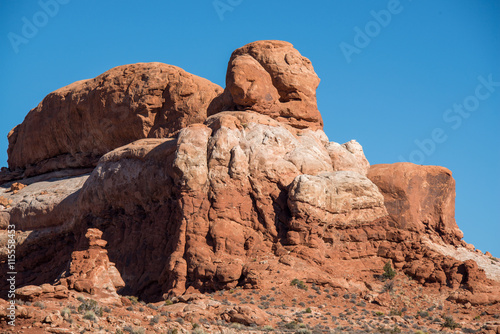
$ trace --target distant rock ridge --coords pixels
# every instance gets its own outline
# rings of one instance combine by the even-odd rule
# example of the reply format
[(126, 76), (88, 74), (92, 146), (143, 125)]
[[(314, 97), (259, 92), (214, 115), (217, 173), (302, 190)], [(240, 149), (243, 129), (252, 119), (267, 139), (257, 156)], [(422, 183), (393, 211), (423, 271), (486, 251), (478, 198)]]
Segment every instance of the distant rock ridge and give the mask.
[[(271, 287), (278, 279), (289, 284), (291, 272), (298, 273), (308, 282), (363, 296), (369, 301), (383, 304), (387, 295), (373, 287), (387, 261), (425, 288), (459, 304), (487, 305), (500, 303), (500, 266), (465, 242), (455, 220), (455, 182), (448, 168), (404, 163), (370, 166), (358, 141), (339, 144), (328, 140), (314, 95), (319, 81), (311, 63), (288, 43), (279, 41), (258, 41), (235, 50), (229, 61), (225, 89), (168, 64), (153, 63), (119, 66), (93, 79), (78, 82), (49, 94), (9, 135), (9, 170), (1, 173), (0, 239), (0, 273), (5, 275), (7, 254), (7, 224), (16, 224), (19, 286), (50, 284), (68, 289), (119, 302), (119, 295), (134, 295), (149, 301), (223, 289)], [(14, 192), (9, 190), (14, 178), (27, 185)], [(43, 291), (38, 287), (25, 289), (24, 294)], [(7, 290), (6, 282), (0, 282), (0, 293)]]

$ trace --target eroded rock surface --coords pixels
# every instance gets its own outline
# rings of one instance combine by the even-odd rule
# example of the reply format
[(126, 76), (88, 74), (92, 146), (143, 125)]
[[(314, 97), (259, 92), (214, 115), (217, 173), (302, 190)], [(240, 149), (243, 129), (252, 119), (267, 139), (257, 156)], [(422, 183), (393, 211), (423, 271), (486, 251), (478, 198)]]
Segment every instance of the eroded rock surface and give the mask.
[[(168, 311), (192, 319), (196, 315), (248, 324), (265, 324), (267, 314), (258, 308), (202, 302), (201, 293), (224, 289), (269, 289), (278, 283), (290, 287), (290, 279), (297, 276), (308, 284), (362, 296), (368, 302), (394, 308), (390, 295), (378, 280), (387, 261), (399, 272), (410, 276), (414, 283), (457, 305), (498, 305), (500, 301), (498, 271), (493, 259), (480, 254), (464, 242), (454, 218), (455, 184), (450, 171), (442, 167), (399, 164), (370, 166), (359, 143), (353, 140), (343, 144), (330, 142), (323, 130), (321, 116), (317, 110), (315, 92), (319, 81), (309, 61), (287, 42), (259, 41), (235, 50), (228, 65), (226, 90), (172, 66), (156, 63), (129, 65), (115, 68), (96, 78), (70, 85), (48, 95), (10, 135), (9, 162), (13, 168), (0, 174), (0, 182), (61, 168), (67, 169), (1, 185), (0, 240), (7, 242), (7, 225), (15, 225), (19, 291), (25, 299), (64, 298), (76, 291), (118, 305), (127, 300), (117, 295), (133, 295), (152, 302), (170, 298), (177, 301)], [(7, 248), (0, 248), (0, 262), (6, 264)], [(90, 170), (71, 170), (75, 167), (90, 166)], [(0, 282), (0, 291), (7, 291), (6, 282)]]
[[(83, 226), (96, 226), (104, 232), (103, 238), (108, 241), (109, 257), (114, 261), (129, 289), (149, 295), (165, 293), (183, 293), (190, 285), (198, 289), (231, 288), (245, 281), (251, 259), (260, 253), (272, 251), (274, 243), (281, 239), (285, 245), (292, 217), (309, 215), (316, 225), (324, 218), (313, 210), (328, 212), (335, 206), (341, 208), (334, 220), (339, 224), (348, 224), (358, 220), (365, 221), (385, 215), (382, 198), (376, 186), (365, 177), (354, 172), (334, 172), (325, 144), (325, 135), (308, 129), (297, 135), (269, 116), (248, 112), (222, 112), (210, 117), (204, 125), (192, 125), (182, 129), (176, 139), (145, 139), (114, 150), (103, 157), (83, 189), (79, 201), (79, 208), (86, 214), (81, 220)], [(326, 207), (308, 208), (295, 209), (304, 194), (298, 191), (295, 197), (288, 198), (287, 194), (297, 176), (312, 177), (328, 173), (326, 187), (337, 187), (346, 191), (335, 198), (330, 198)], [(155, 244), (153, 253), (143, 246)], [(348, 186), (349, 180), (359, 184)], [(358, 210), (363, 214), (352, 213)]]
[(434, 166), (421, 166), (409, 163), (398, 163), (389, 165), (385, 164), (371, 166), (368, 176), (381, 190), (384, 195), (385, 203), (389, 213), (401, 228), (413, 231), (428, 232), (434, 232), (448, 243), (458, 244), (463, 235), (455, 222), (455, 182), (450, 171), (444, 167)]
[(25, 176), (31, 176), (58, 169), (94, 166), (99, 158), (107, 152), (141, 138), (174, 136), (180, 129), (190, 124), (203, 122), (207, 115), (207, 108), (213, 98), (222, 92), (222, 88), (205, 79), (188, 73), (177, 67), (160, 63), (139, 63), (116, 67), (92, 79), (79, 81), (50, 93), (38, 106), (29, 112), (24, 121), (9, 132), (9, 167), (11, 171), (23, 170)]
[(297, 128), (323, 129), (323, 123), (321, 115), (317, 108), (316, 91), (320, 81), (314, 70), (310, 60), (300, 54), (290, 43), (282, 41), (258, 41), (246, 45), (234, 51), (229, 62), (226, 77), (226, 88), (223, 95), (215, 100), (208, 113), (213, 114), (220, 111), (231, 110), (252, 110), (266, 115)]

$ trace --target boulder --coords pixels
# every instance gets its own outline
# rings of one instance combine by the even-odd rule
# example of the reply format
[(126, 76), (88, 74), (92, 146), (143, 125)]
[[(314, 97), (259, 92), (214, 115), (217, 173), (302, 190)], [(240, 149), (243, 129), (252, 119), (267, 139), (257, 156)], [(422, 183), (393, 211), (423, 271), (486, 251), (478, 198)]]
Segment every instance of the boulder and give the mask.
[(48, 94), (39, 105), (30, 111), (23, 122), (9, 132), (8, 164), (11, 171), (24, 170), (23, 176), (31, 176), (59, 169), (87, 166), (94, 166), (102, 155), (114, 149), (139, 139), (151, 137), (156, 138), (175, 136), (181, 128), (194, 123), (202, 123), (207, 116), (207, 108), (213, 98), (222, 92), (223, 89), (207, 80), (191, 74), (177, 67), (160, 63), (140, 63), (116, 67), (93, 79), (78, 81)]
[(321, 173), (315, 176), (307, 175), (298, 175), (290, 187), (288, 199), (288, 204), (293, 216), (305, 218), (308, 223), (314, 220), (324, 223), (338, 225), (346, 225), (367, 223), (387, 215), (384, 205), (384, 199), (376, 186), (367, 178), (355, 172), (346, 171), (330, 172)]
[(394, 164), (383, 164), (371, 166), (368, 175), (369, 179), (379, 187), (383, 195), (388, 212), (400, 228), (423, 233), (432, 233), (442, 238), (445, 242), (458, 245), (463, 234), (459, 229), (454, 218), (455, 208), (455, 182), (450, 171), (444, 167), (432, 166), (422, 166), (409, 163), (398, 163)]
[(367, 175), (370, 167), (370, 165), (364, 154), (362, 146), (355, 140), (352, 140), (342, 145), (334, 142), (327, 143), (326, 148), (332, 161), (334, 171), (353, 171), (365, 176)]
[(250, 43), (234, 51), (229, 61), (226, 77), (226, 87), (223, 94), (216, 99), (209, 108), (209, 115), (222, 111), (241, 110), (252, 110), (272, 117), (295, 128), (323, 129), (322, 117), (317, 108), (316, 91), (320, 81), (314, 70), (310, 60), (304, 57), (289, 42), (268, 40)]

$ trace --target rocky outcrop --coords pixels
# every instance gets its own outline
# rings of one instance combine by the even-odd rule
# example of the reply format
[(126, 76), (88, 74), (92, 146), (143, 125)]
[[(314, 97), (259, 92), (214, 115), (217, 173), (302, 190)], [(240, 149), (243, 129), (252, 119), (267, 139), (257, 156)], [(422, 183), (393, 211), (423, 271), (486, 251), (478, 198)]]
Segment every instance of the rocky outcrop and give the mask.
[[(365, 177), (354, 172), (334, 172), (325, 141), (326, 136), (320, 131), (304, 130), (297, 136), (271, 117), (249, 112), (222, 112), (208, 118), (204, 125), (192, 125), (182, 129), (176, 139), (144, 139), (112, 151), (103, 157), (81, 192), (79, 207), (84, 214), (82, 231), (88, 226), (96, 226), (104, 232), (103, 236), (108, 242), (109, 256), (115, 262), (128, 288), (145, 296), (166, 293), (181, 293), (191, 286), (197, 289), (231, 288), (245, 281), (247, 269), (255, 255), (272, 252), (275, 242), (286, 244), (293, 217), (300, 219), (310, 216), (312, 226), (326, 221), (332, 224), (350, 224), (385, 216), (382, 197), (375, 185)], [(309, 186), (309, 178), (324, 180), (333, 193), (339, 192), (338, 196), (310, 203), (310, 209), (301, 204), (307, 196), (303, 190)], [(308, 228), (301, 232), (303, 243), (308, 243)], [(152, 253), (145, 245), (156, 245)]]
[(333, 142), (329, 143), (326, 147), (332, 161), (333, 167), (335, 171), (354, 171), (362, 175), (366, 176), (369, 170), (370, 166), (368, 161), (365, 157), (362, 146), (355, 140), (352, 140), (348, 142), (341, 145), (338, 143)]
[(434, 233), (448, 243), (458, 244), (464, 234), (459, 230), (454, 217), (455, 189), (455, 182), (450, 171), (444, 167), (432, 166), (421, 166), (408, 163), (398, 163), (389, 165), (385, 164), (371, 166), (368, 176), (380, 189), (384, 195), (385, 204), (389, 213), (400, 228), (424, 233)]
[[(17, 281), (26, 284), (39, 285), (45, 283), (54, 283), (65, 269), (74, 249), (75, 238), (73, 233), (75, 213), (77, 209), (76, 201), (79, 191), (87, 179), (89, 174), (74, 177), (71, 172), (57, 172), (23, 180), (25, 186), (16, 193), (8, 191), (11, 187), (10, 183), (4, 184), (0, 189), (0, 195), (11, 200), (10, 206), (0, 211), (0, 261), (6, 261), (8, 252), (8, 238), (7, 225), (15, 225)], [(0, 274), (4, 275), (9, 269), (3, 264), (0, 268)], [(86, 170), (79, 170), (78, 174), (86, 173)]]
[(119, 298), (115, 291), (126, 286), (114, 264), (110, 262), (105, 247), (107, 242), (101, 239), (102, 233), (99, 229), (89, 228), (85, 235), (86, 240), (84, 244), (77, 247), (84, 250), (76, 250), (72, 253), (72, 257), (69, 270), (60, 281), (62, 285), (80, 292), (86, 292), (90, 294), (95, 295), (101, 299), (106, 298)]
[[(50, 283), (101, 299), (119, 300), (117, 294), (138, 296), (148, 302), (223, 289), (247, 288), (268, 289), (278, 281), (289, 286), (291, 278), (297, 275), (307, 283), (365, 296), (366, 300), (384, 304), (387, 294), (380, 293), (382, 268), (388, 260), (397, 271), (411, 276), (418, 285), (437, 291), (453, 302), (480, 305), (499, 303), (497, 265), (473, 260), (454, 219), (454, 181), (449, 170), (441, 167), (400, 164), (370, 166), (359, 143), (353, 140), (343, 144), (330, 142), (322, 128), (321, 117), (316, 107), (315, 90), (319, 81), (309, 61), (298, 53), (288, 42), (266, 41), (251, 43), (235, 51), (230, 59), (225, 92), (216, 86), (171, 66), (156, 63), (122, 66), (91, 80), (77, 83), (50, 94), (11, 135), (10, 162), (26, 174), (88, 164), (78, 162), (79, 153), (91, 154), (92, 164), (100, 157), (90, 174), (76, 176), (89, 170), (66, 170), (22, 180), (21, 185), (4, 184), (0, 192), (4, 206), (0, 214), (1, 240), (7, 241), (7, 224), (15, 224), (20, 292), (39, 296), (39, 284)], [(246, 324), (265, 322), (265, 313), (253, 308), (231, 306), (217, 310), (217, 317)], [(42, 115), (52, 115), (54, 121), (68, 117), (90, 133), (63, 127), (56, 129)], [(205, 312), (202, 306), (172, 305), (183, 314)], [(48, 134), (44, 139), (32, 128), (38, 120)], [(0, 249), (0, 262), (6, 262), (7, 248)]]
[(207, 115), (207, 108), (213, 98), (222, 92), (223, 89), (207, 80), (188, 73), (177, 67), (160, 63), (141, 63), (116, 67), (92, 79), (79, 81), (48, 94), (39, 105), (28, 113), (24, 121), (9, 132), (9, 167), (10, 171), (23, 170), (25, 177), (40, 174), (59, 169), (94, 166), (99, 158), (105, 153), (138, 139), (151, 137), (156, 138), (173, 136), (181, 129), (189, 124), (203, 122)]
[(289, 190), (289, 207), (293, 215), (298, 217), (305, 218), (307, 223), (314, 219), (318, 222), (333, 222), (339, 225), (348, 224), (357, 224), (368, 223), (386, 215), (383, 198), (377, 187), (368, 179), (357, 173), (349, 171), (343, 171), (341, 172), (328, 172), (322, 173), (316, 176), (306, 175), (301, 175), (296, 177)]
[(317, 108), (316, 91), (320, 81), (314, 70), (310, 60), (302, 56), (290, 43), (281, 41), (258, 41), (246, 45), (234, 51), (229, 62), (226, 77), (226, 87), (223, 95), (216, 99), (210, 109), (208, 114), (213, 114), (221, 111), (240, 110), (249, 110), (261, 113), (297, 128), (323, 129), (323, 123), (321, 115)]

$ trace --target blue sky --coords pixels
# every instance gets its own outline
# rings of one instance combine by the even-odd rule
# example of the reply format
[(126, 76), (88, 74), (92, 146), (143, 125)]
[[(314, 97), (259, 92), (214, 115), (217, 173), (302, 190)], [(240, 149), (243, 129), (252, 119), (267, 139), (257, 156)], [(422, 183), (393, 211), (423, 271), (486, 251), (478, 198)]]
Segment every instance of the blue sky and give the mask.
[(355, 139), (361, 143), (371, 164), (396, 162), (404, 160), (427, 165), (440, 165), (451, 169), (457, 182), (456, 219), (468, 242), (500, 258), (500, 176), (500, 62), (500, 1), (471, 0), (309, 1), (213, 0), (191, 1), (94, 1), (58, 0), (56, 8), (53, 0), (32, 1), (2, 0), (0, 4), (0, 134), (0, 165), (6, 166), (7, 133), (50, 92), (75, 81), (94, 77), (115, 66), (140, 62), (157, 61), (175, 65), (223, 86), (228, 58), (233, 50), (255, 40), (274, 39), (290, 41), (305, 56), (311, 60), (321, 80), (317, 93), (319, 108), (325, 121), (325, 131), (331, 141), (342, 142)]

